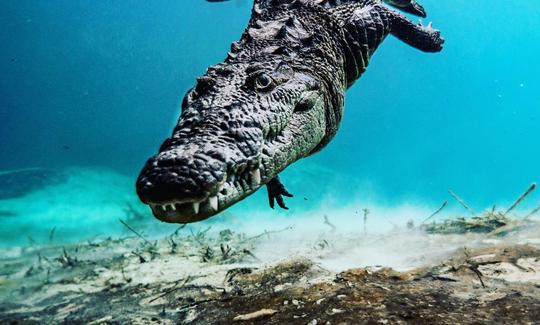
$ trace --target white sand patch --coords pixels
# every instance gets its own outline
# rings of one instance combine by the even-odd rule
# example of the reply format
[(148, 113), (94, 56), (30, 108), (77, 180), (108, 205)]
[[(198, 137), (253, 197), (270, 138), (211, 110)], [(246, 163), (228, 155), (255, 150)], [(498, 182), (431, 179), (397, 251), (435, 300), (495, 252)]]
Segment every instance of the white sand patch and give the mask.
[(503, 280), (511, 282), (528, 282), (534, 284), (540, 284), (540, 267), (540, 260), (537, 258), (520, 258), (515, 265), (513, 264), (505, 262), (489, 265), (484, 265), (479, 268), (484, 276)]

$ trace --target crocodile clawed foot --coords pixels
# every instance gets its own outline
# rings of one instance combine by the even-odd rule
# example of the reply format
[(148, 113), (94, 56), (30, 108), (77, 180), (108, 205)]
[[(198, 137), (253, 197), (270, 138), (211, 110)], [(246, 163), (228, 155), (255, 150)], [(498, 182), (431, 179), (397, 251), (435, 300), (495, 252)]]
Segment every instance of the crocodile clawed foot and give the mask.
[(273, 210), (276, 200), (280, 208), (288, 210), (288, 208), (284, 202), (284, 196), (289, 197), (293, 197), (292, 193), (289, 193), (285, 187), (281, 182), (278, 176), (277, 176), (271, 180), (266, 184), (267, 188), (269, 203), (270, 206)]
[(417, 24), (418, 28), (422, 31), (422, 35), (420, 35), (419, 40), (423, 40), (423, 45), (421, 49), (427, 52), (437, 52), (441, 50), (445, 40), (441, 36), (441, 32), (437, 29), (433, 28), (432, 22), (430, 22), (426, 25), (423, 25), (422, 21), (420, 18)]

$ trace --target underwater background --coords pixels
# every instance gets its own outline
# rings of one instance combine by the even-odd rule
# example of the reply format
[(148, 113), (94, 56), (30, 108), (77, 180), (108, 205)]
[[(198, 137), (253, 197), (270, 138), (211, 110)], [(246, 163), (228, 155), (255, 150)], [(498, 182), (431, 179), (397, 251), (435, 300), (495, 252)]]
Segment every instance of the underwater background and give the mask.
[[(65, 242), (125, 233), (119, 218), (130, 220), (148, 233), (158, 234), (178, 227), (159, 223), (135, 196), (134, 180), (146, 159), (155, 152), (177, 122), (182, 97), (209, 65), (223, 61), (232, 41), (238, 40), (249, 18), (252, 1), (238, 0), (222, 3), (208, 3), (202, 0), (176, 1), (3, 1), (0, 17), (0, 246), (23, 245), (50, 240)], [(374, 228), (424, 219), (449, 198), (448, 189), (452, 189), (477, 210), (509, 204), (534, 181), (540, 180), (540, 63), (540, 6), (537, 0), (503, 1), (421, 0), (434, 24), (446, 40), (444, 51), (437, 54), (422, 53), (389, 36), (375, 54), (366, 73), (347, 93), (344, 119), (336, 138), (321, 152), (289, 167), (281, 178), (295, 197), (287, 200), (290, 211), (269, 209), (264, 188), (220, 215), (194, 227), (217, 223), (249, 230), (304, 224), (308, 219), (321, 224), (325, 214), (337, 225), (361, 219), (363, 208), (370, 209)], [(533, 193), (520, 208), (529, 211), (540, 203), (540, 193)], [(466, 214), (453, 200), (445, 213)]]

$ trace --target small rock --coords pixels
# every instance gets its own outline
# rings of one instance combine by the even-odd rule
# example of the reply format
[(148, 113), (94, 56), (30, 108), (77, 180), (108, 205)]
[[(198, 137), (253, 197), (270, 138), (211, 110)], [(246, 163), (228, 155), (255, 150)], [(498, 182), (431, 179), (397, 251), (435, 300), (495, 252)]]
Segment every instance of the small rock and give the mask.
[(328, 314), (332, 315), (339, 314), (345, 312), (345, 310), (334, 308), (330, 311), (330, 313)]
[(471, 260), (478, 263), (484, 263), (493, 260), (496, 256), (496, 254), (484, 254), (486, 255), (481, 255), (469, 258)]
[(261, 310), (254, 312), (237, 316), (232, 319), (235, 321), (246, 321), (258, 319), (269, 316), (271, 316), (277, 313), (277, 311), (272, 309), (261, 309)]
[(185, 323), (189, 323), (197, 319), (198, 315), (198, 314), (195, 309), (189, 309), (183, 321)]
[(279, 292), (284, 290), (285, 289), (285, 285), (281, 284), (280, 285), (276, 285), (274, 288), (274, 292)]

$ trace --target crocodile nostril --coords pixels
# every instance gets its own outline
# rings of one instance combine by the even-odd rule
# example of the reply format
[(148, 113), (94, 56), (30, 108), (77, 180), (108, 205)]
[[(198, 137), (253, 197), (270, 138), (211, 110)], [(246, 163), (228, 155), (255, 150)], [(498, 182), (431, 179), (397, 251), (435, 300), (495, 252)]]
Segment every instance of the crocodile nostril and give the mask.
[(224, 181), (226, 168), (225, 160), (216, 159), (215, 157), (222, 156), (212, 151), (212, 155), (205, 154), (198, 148), (204, 148), (204, 146), (190, 146), (179, 148), (173, 150), (162, 152), (150, 159), (141, 173), (137, 182), (137, 192), (143, 202), (156, 204), (169, 201), (180, 202), (197, 202), (217, 193), (220, 189), (220, 184)]

